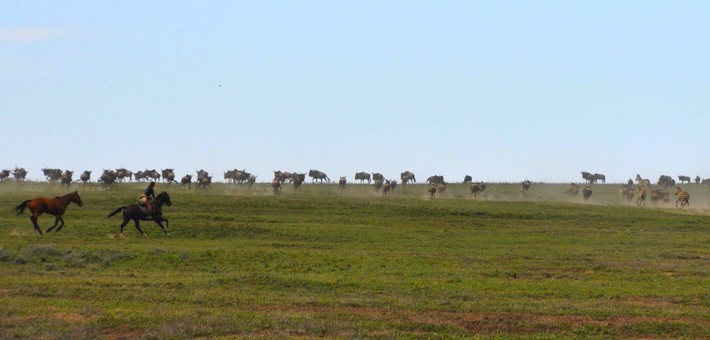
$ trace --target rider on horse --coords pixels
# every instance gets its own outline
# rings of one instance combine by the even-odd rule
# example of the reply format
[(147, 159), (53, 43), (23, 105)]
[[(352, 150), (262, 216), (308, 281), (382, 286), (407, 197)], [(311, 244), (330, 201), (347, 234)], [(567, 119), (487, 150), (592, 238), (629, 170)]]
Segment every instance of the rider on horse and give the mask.
[(155, 198), (154, 192), (154, 188), (156, 183), (153, 181), (151, 181), (144, 193), (140, 195), (139, 199), (142, 204), (146, 206), (146, 214), (147, 216), (151, 216), (153, 211), (152, 206), (152, 202)]

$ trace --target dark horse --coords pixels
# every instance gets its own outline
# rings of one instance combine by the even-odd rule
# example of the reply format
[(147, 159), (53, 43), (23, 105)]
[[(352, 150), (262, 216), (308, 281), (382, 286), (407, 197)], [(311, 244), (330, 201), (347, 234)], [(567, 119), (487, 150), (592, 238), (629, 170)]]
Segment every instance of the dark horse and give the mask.
[[(130, 220), (133, 220), (138, 231), (142, 236), (147, 237), (147, 235), (140, 227), (140, 221), (152, 220), (161, 227), (165, 235), (169, 236), (168, 230), (169, 226), (168, 220), (162, 216), (162, 205), (171, 206), (172, 203), (167, 192), (161, 192), (152, 203), (153, 205), (153, 211), (152, 216), (149, 216), (142, 210), (138, 204), (129, 205), (118, 208), (107, 216), (108, 219), (123, 210), (123, 221), (120, 227), (120, 234), (123, 239), (124, 237), (124, 228)], [(161, 223), (165, 221), (165, 226)]]
[(50, 198), (36, 198), (29, 200), (23, 202), (13, 209), (17, 211), (17, 215), (23, 213), (25, 209), (29, 207), (29, 209), (32, 214), (30, 218), (36, 231), (41, 235), (44, 235), (40, 228), (37, 221), (39, 216), (46, 213), (56, 216), (54, 225), (45, 231), (49, 232), (58, 226), (56, 232), (62, 229), (65, 223), (62, 217), (68, 205), (73, 202), (82, 208), (83, 204), (77, 191), (76, 191), (60, 197)]

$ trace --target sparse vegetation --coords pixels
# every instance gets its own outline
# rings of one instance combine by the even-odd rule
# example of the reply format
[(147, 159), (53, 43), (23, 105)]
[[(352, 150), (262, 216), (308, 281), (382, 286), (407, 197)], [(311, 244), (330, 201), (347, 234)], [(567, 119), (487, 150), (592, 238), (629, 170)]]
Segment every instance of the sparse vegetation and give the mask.
[[(255, 184), (251, 191), (239, 186), (213, 183), (210, 191), (178, 189), (177, 185), (160, 187), (170, 192), (174, 204), (164, 211), (172, 226), (171, 237), (165, 237), (156, 225), (142, 223), (150, 237), (142, 239), (130, 224), (124, 240), (117, 238), (119, 219), (105, 219), (108, 211), (135, 201), (143, 185), (122, 185), (116, 190), (80, 189), (84, 207), (71, 206), (65, 215), (66, 225), (61, 232), (36, 235), (27, 216), (15, 216), (9, 209), (20, 201), (38, 195), (55, 196), (63, 191), (59, 185), (28, 183), (2, 183), (0, 191), (0, 235), (0, 338), (129, 338), (258, 337), (415, 337), (530, 336), (535, 337), (710, 338), (708, 280), (710, 214), (707, 188), (686, 186), (697, 205), (680, 211), (671, 204), (645, 208), (620, 203), (616, 185), (595, 185), (591, 204), (581, 204), (581, 199), (570, 201), (564, 193), (569, 184), (534, 184), (523, 198), (519, 183), (490, 185), (473, 200), (467, 185), (450, 183), (444, 195), (429, 201), (425, 185), (398, 186), (391, 196), (383, 197), (370, 186), (349, 184), (341, 194), (337, 185), (304, 185), (296, 194), (286, 185), (281, 195), (273, 196), (270, 184)], [(45, 230), (49, 219), (40, 219)]]

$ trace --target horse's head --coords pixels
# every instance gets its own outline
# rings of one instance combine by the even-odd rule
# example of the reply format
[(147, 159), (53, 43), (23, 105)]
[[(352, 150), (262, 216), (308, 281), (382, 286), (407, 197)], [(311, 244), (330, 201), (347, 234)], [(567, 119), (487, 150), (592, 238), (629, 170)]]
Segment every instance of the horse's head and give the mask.
[(169, 194), (166, 192), (162, 192), (156, 197), (156, 201), (160, 202), (168, 206), (170, 206), (172, 205)]
[(78, 193), (78, 191), (75, 191), (72, 196), (72, 202), (76, 203), (79, 207), (83, 207), (83, 203)]

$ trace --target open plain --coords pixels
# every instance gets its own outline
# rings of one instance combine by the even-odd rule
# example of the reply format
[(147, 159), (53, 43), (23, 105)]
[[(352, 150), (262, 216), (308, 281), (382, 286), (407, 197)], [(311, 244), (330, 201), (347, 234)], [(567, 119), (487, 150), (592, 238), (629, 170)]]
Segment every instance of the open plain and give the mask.
[[(589, 202), (563, 195), (568, 185), (533, 183), (526, 197), (521, 194), (520, 184), (491, 184), (474, 200), (466, 184), (450, 184), (444, 193), (430, 200), (426, 184), (399, 186), (386, 198), (370, 186), (349, 183), (341, 193), (336, 184), (304, 184), (298, 192), (285, 184), (281, 195), (273, 195), (269, 184), (258, 183), (250, 190), (236, 185), (216, 183), (209, 190), (185, 190), (159, 183), (155, 192), (169, 191), (174, 205), (163, 210), (171, 225), (169, 238), (152, 221), (141, 224), (150, 236), (141, 238), (130, 222), (124, 239), (118, 237), (119, 217), (105, 218), (116, 207), (135, 203), (145, 184), (120, 184), (117, 190), (101, 190), (99, 186), (74, 185), (69, 189), (52, 184), (0, 182), (0, 338), (358, 337), (561, 337), (710, 338), (710, 186), (682, 185), (690, 194), (690, 208), (676, 209), (673, 194), (670, 202), (640, 207), (619, 199), (618, 184), (595, 185)], [(17, 217), (12, 209), (26, 198), (61, 196), (70, 190), (78, 190), (85, 206), (70, 205), (64, 217), (66, 224), (62, 231), (39, 235), (33, 232), (28, 211)], [(51, 215), (38, 218), (44, 231), (54, 222)]]

